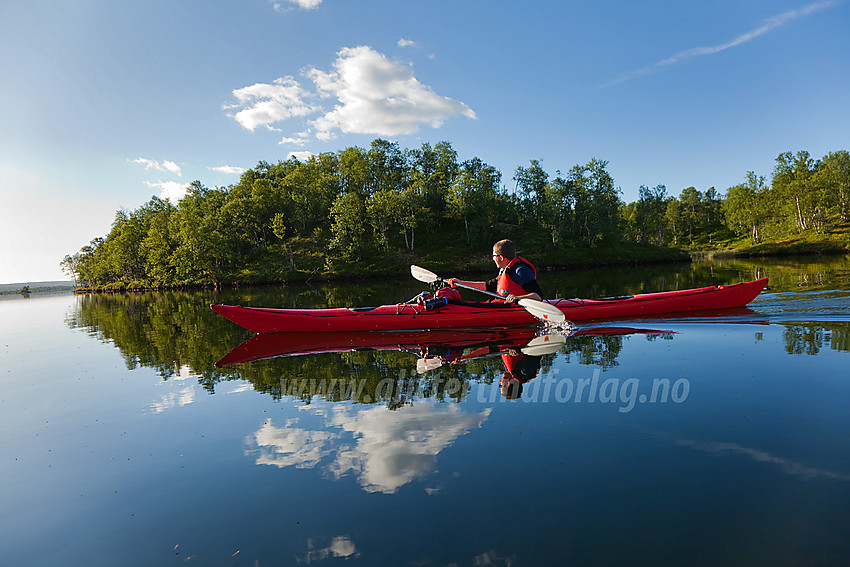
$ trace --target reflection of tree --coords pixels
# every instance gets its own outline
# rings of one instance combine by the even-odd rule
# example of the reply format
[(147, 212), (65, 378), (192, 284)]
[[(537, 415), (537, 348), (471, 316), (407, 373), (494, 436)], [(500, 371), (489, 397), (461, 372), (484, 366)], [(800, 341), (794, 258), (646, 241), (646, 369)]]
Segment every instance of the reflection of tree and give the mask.
[(709, 262), (696, 262), (688, 268), (694, 282), (703, 282), (707, 280), (713, 283), (721, 284), (766, 277), (770, 279), (769, 286), (771, 291), (805, 291), (840, 289), (846, 289), (850, 283), (847, 257), (842, 255), (825, 256), (794, 256), (779, 258), (772, 258), (767, 261), (756, 259), (713, 259)]
[(100, 295), (80, 297), (75, 310), (67, 316), (66, 323), (72, 328), (84, 328), (92, 336), (106, 342), (111, 342), (121, 353), (128, 369), (143, 367), (152, 368), (164, 379), (173, 378), (184, 367), (188, 367), (201, 376), (198, 381), (211, 392), (216, 382), (228, 377), (213, 367), (219, 350), (211, 345), (240, 340), (245, 335), (239, 330), (218, 324), (217, 316), (202, 303), (197, 302), (197, 295), (183, 292)]
[[(288, 397), (308, 403), (315, 398), (331, 401), (380, 402), (391, 408), (404, 407), (415, 399), (462, 400), (469, 394), (471, 381), (487, 385), (499, 380), (506, 368), (497, 354), (466, 360), (461, 364), (446, 364), (425, 374), (416, 374), (416, 357), (414, 353), (390, 350), (363, 350), (263, 360), (217, 369), (214, 363), (251, 334), (212, 312), (207, 305), (213, 302), (260, 306), (284, 306), (307, 308), (347, 305), (378, 305), (413, 296), (421, 287), (417, 282), (373, 282), (331, 286), (294, 286), (215, 291), (199, 291), (81, 296), (67, 319), (68, 326), (87, 330), (91, 336), (112, 344), (120, 350), (128, 368), (151, 367), (166, 381), (182, 372), (197, 377), (198, 383), (211, 393), (222, 380), (246, 380), (256, 390), (276, 398)], [(621, 335), (585, 335), (569, 337), (559, 355), (545, 355), (541, 362), (541, 372), (548, 372), (556, 357), (564, 353), (579, 364), (614, 367), (625, 343)], [(649, 284), (639, 278), (669, 268), (648, 268), (629, 279), (622, 276), (622, 285), (629, 290), (637, 290)], [(831, 340), (836, 341), (838, 334), (830, 333)], [(606, 285), (605, 290), (619, 291)]]
[[(281, 358), (238, 365), (222, 370), (213, 365), (223, 354), (249, 336), (247, 332), (213, 313), (207, 306), (213, 301), (258, 305), (291, 305), (309, 307), (357, 303), (351, 297), (359, 288), (365, 296), (402, 295), (388, 290), (401, 285), (396, 282), (383, 287), (379, 284), (328, 288), (257, 288), (241, 291), (222, 292), (218, 297), (204, 291), (80, 296), (75, 309), (66, 317), (68, 326), (87, 330), (91, 336), (112, 344), (120, 350), (128, 370), (142, 367), (153, 368), (165, 381), (174, 377), (183, 369), (189, 369), (207, 391), (213, 392), (219, 381), (239, 379), (249, 381), (256, 390), (280, 398), (286, 396), (308, 402), (315, 397), (330, 401), (384, 402), (391, 408), (401, 407), (416, 398), (463, 399), (468, 393), (470, 379), (489, 383), (504, 371), (498, 358), (473, 360), (460, 365), (447, 365), (437, 371), (421, 375), (415, 373), (416, 357), (408, 352), (364, 350), (345, 353)], [(551, 355), (544, 365), (551, 365)]]
[(571, 355), (575, 354), (579, 363), (585, 365), (598, 365), (604, 369), (617, 365), (617, 359), (623, 347), (624, 336), (601, 336), (591, 336), (569, 337), (566, 348), (568, 360)]
[(811, 355), (816, 355), (825, 345), (829, 345), (830, 349), (845, 352), (850, 351), (850, 322), (822, 322), (820, 323), (804, 323), (786, 324), (783, 334), (786, 353), (794, 355), (804, 354)]

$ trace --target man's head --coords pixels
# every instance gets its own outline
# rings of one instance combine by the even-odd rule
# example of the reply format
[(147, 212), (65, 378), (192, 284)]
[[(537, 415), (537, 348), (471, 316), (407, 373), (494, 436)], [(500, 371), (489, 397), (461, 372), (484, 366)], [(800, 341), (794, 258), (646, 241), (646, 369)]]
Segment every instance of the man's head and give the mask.
[(501, 393), (506, 399), (511, 400), (517, 399), (522, 395), (523, 385), (521, 381), (516, 378), (511, 372), (505, 372), (500, 381), (500, 389)]
[(497, 242), (493, 245), (493, 252), (492, 256), (495, 263), (500, 269), (505, 267), (516, 255), (516, 248), (513, 242), (507, 239), (504, 239)]

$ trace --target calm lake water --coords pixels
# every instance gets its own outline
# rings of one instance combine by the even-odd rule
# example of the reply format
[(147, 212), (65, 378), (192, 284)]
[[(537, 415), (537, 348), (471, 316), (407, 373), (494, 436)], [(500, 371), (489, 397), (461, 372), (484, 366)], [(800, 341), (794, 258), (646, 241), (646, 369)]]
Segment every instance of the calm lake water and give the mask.
[[(384, 335), (382, 347), (272, 358), (218, 367), (214, 364), (252, 335), (209, 311), (208, 303), (300, 307), (371, 305), (404, 301), (424, 289), (417, 281), (88, 297), (66, 295), (0, 300), (0, 563), (7, 565), (297, 565), (848, 565), (850, 552), (850, 258), (708, 262), (689, 265), (545, 273), (539, 278), (548, 296), (595, 297), (724, 283), (769, 276), (770, 286), (748, 309), (701, 317), (674, 317), (585, 324), (552, 352), (518, 361), (535, 330), (405, 338), (402, 350)], [(289, 338), (241, 347), (248, 355), (260, 357), (305, 349), (334, 351), (363, 338)], [(525, 364), (526, 381), (518, 400), (506, 400), (499, 385), (507, 364)], [(417, 371), (419, 354), (443, 355)]]

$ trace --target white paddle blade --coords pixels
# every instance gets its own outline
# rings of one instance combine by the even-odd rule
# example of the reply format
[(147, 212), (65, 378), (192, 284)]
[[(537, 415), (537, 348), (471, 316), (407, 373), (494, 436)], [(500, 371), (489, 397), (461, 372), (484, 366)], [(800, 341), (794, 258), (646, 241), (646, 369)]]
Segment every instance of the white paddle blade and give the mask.
[(432, 283), (438, 280), (439, 278), (437, 275), (430, 271), (415, 265), (411, 265), (410, 268), (412, 276), (416, 279), (422, 282), (427, 283)]
[(526, 298), (518, 299), (518, 304), (524, 308), (537, 318), (547, 322), (558, 323), (564, 322), (566, 318), (565, 314), (558, 308), (548, 303)]
[(438, 358), (421, 358), (417, 360), (417, 371), (420, 375), (430, 371), (442, 366), (442, 361)]
[(553, 353), (559, 351), (566, 342), (566, 336), (559, 333), (554, 333), (536, 337), (529, 342), (526, 346), (519, 350), (524, 354), (534, 356), (540, 356)]

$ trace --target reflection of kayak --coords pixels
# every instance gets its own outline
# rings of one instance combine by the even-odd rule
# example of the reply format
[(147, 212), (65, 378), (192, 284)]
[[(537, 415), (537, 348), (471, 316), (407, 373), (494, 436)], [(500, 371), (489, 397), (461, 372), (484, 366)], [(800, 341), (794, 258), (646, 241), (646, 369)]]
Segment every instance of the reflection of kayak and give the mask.
[[(365, 308), (287, 309), (244, 307), (215, 304), (210, 306), (214, 311), (241, 326), (258, 333), (399, 330), (411, 330), (529, 325), (537, 323), (537, 319), (522, 307), (500, 303), (476, 303), (461, 301), (451, 301), (446, 305), (429, 311), (423, 304), (411, 303)], [(680, 312), (703, 311), (745, 306), (755, 298), (768, 283), (766, 278), (737, 284), (600, 299), (561, 299), (548, 301), (564, 312), (568, 320), (617, 319)]]
[[(423, 355), (441, 350), (459, 350), (468, 348), (497, 347), (501, 349), (532, 347), (538, 347), (548, 336), (539, 336), (540, 330), (534, 327), (515, 327), (488, 329), (453, 329), (426, 331), (390, 331), (299, 333), (274, 333), (258, 334), (236, 347), (216, 363), (216, 367), (271, 358), (335, 352), (348, 352), (358, 350), (384, 350), (411, 351)], [(592, 335), (667, 334), (671, 332), (623, 327), (597, 327), (573, 332), (570, 336)]]

